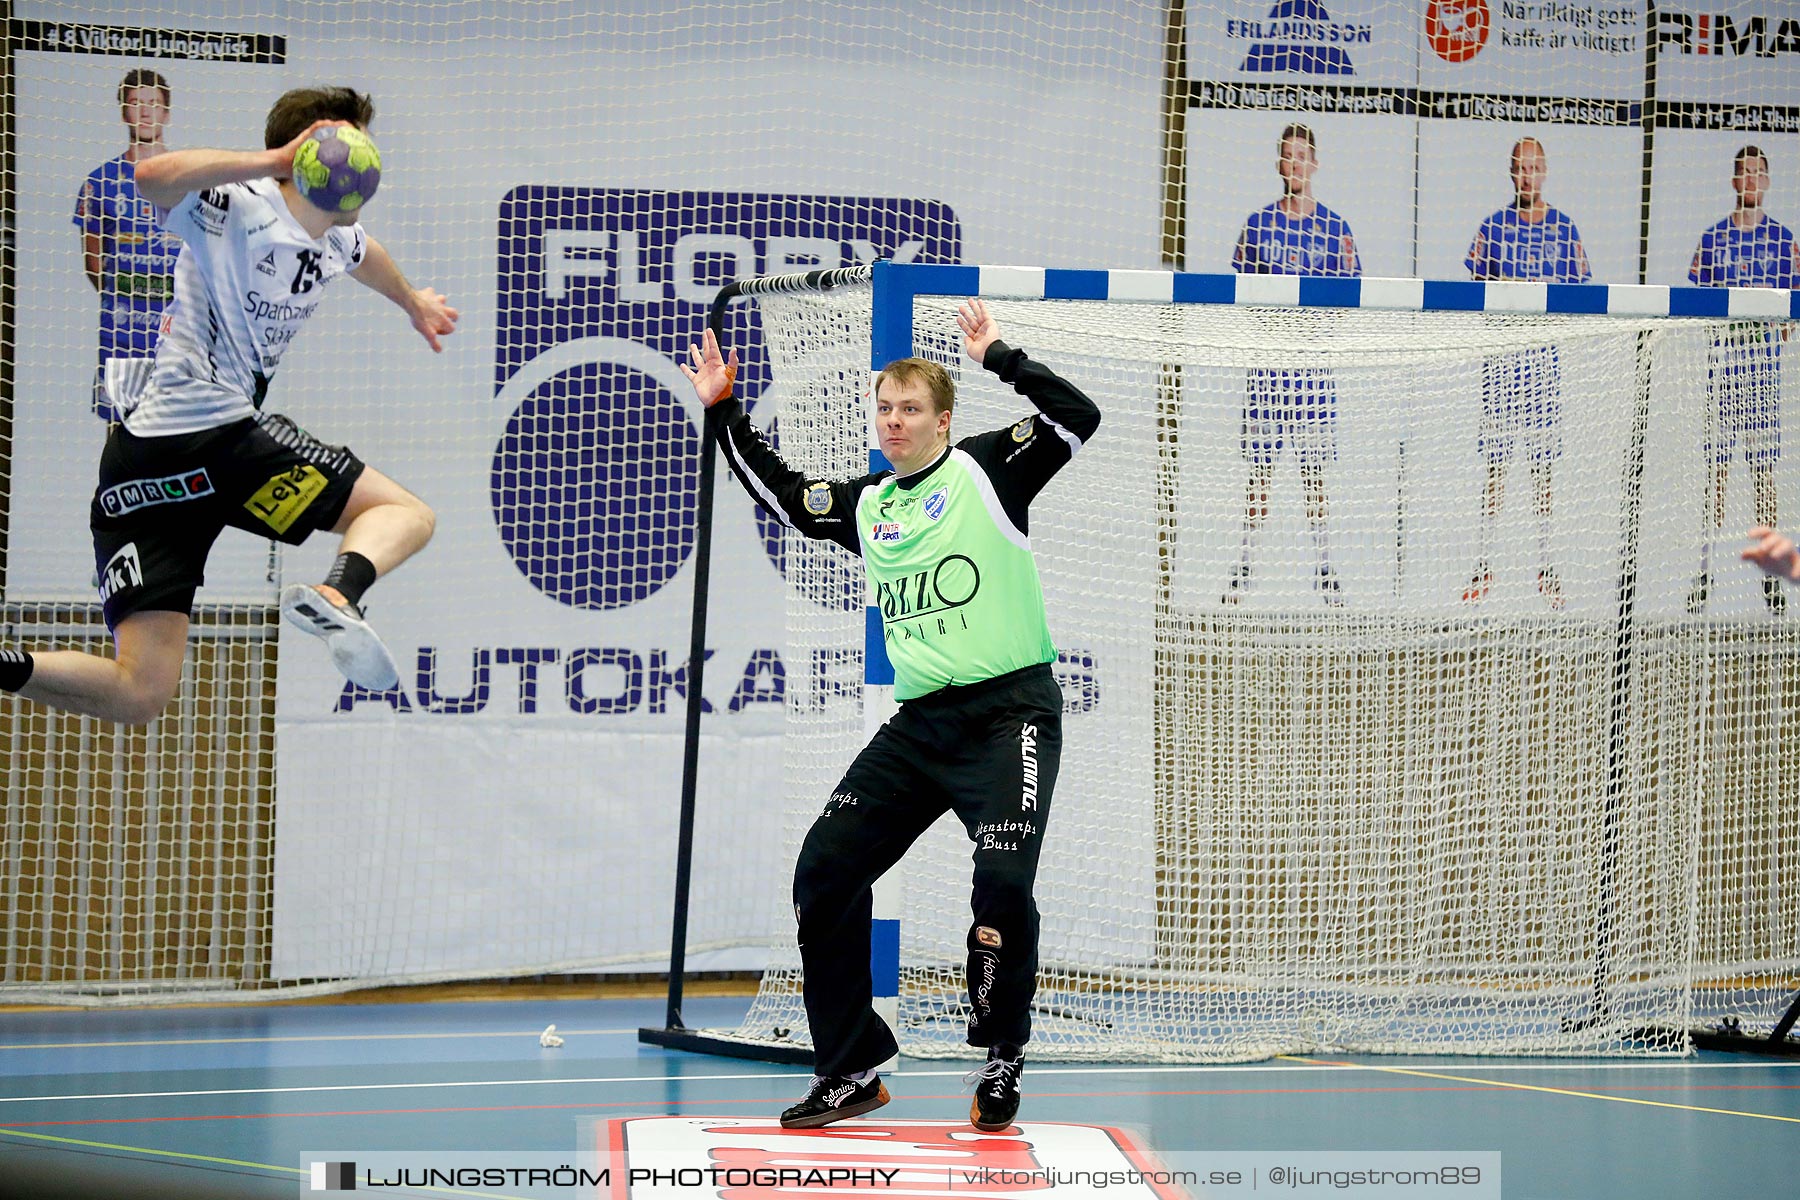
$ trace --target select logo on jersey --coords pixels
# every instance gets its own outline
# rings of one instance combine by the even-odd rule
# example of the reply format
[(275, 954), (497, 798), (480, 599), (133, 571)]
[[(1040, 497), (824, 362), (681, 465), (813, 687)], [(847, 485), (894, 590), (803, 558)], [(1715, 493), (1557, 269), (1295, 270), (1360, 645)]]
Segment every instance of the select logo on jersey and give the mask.
[(1700, 13), (1660, 10), (1655, 13), (1654, 45), (1659, 48), (1670, 45), (1687, 55), (1750, 57), (1769, 59), (1782, 55), (1800, 55), (1800, 17), (1759, 14), (1746, 17), (1723, 13)]
[(927, 518), (933, 522), (940, 520), (947, 508), (949, 496), (948, 488), (940, 487), (927, 496), (922, 505), (923, 511)]
[(1491, 26), (1491, 15), (1487, 0), (1431, 0), (1427, 8), (1425, 29), (1427, 41), (1439, 58), (1451, 63), (1462, 63), (1476, 56), (1486, 44)]
[(898, 522), (876, 522), (871, 529), (871, 541), (878, 543), (897, 543), (904, 537), (903, 528)]
[(138, 550), (134, 542), (125, 545), (110, 558), (100, 573), (99, 596), (103, 603), (122, 591), (129, 588), (142, 586), (144, 579)]
[(255, 270), (271, 278), (277, 274), (274, 252), (272, 250), (257, 262)]
[(1354, 75), (1354, 65), (1344, 46), (1373, 43), (1373, 25), (1334, 21), (1321, 0), (1277, 0), (1264, 20), (1228, 20), (1225, 28), (1228, 38), (1249, 39), (1253, 43), (1240, 67), (1242, 71), (1260, 73), (1290, 72), (1320, 75)]
[(823, 516), (831, 511), (833, 504), (832, 492), (829, 485), (821, 482), (810, 485), (806, 490), (803, 497), (803, 505), (806, 511), (816, 516)]
[(107, 516), (116, 517), (132, 511), (157, 505), (187, 501), (211, 495), (214, 490), (206, 471), (202, 470), (154, 479), (132, 481), (112, 486), (99, 494), (99, 505)]
[(297, 519), (326, 488), (327, 478), (316, 468), (306, 463), (270, 478), (243, 506), (278, 534), (285, 534)]

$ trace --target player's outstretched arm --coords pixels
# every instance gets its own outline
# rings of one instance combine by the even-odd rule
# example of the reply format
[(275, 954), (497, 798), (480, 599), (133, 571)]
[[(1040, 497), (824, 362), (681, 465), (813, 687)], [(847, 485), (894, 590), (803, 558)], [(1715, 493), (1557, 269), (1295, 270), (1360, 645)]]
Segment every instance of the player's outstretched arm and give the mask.
[(1010, 346), (1002, 340), (1000, 327), (980, 299), (970, 299), (958, 307), (957, 322), (964, 335), (964, 351), (970, 358), (995, 374), (1036, 405), (1041, 414), (1082, 442), (1093, 435), (1100, 423), (1099, 409), (1082, 391), (1043, 365), (1032, 361), (1022, 350)]
[(739, 365), (738, 353), (733, 348), (728, 361), (723, 355), (714, 332), (709, 327), (704, 333), (703, 344), (690, 344), (688, 364), (677, 361), (677, 366), (693, 385), (698, 399), (706, 409), (731, 396)]
[(1741, 552), (1741, 557), (1754, 563), (1766, 573), (1800, 583), (1800, 553), (1793, 539), (1767, 526), (1758, 525), (1747, 531), (1752, 544)]
[(299, 146), (313, 130), (322, 126), (346, 122), (322, 120), (314, 123), (287, 145), (272, 150), (238, 151), (207, 149), (174, 150), (139, 162), (135, 168), (135, 182), (139, 193), (157, 207), (166, 210), (173, 209), (189, 193), (226, 184), (265, 178), (286, 179), (291, 177), (293, 157)]
[(387, 298), (406, 312), (413, 326), (427, 342), (434, 352), (442, 352), (441, 338), (454, 332), (461, 314), (435, 288), (414, 288), (406, 279), (390, 255), (376, 239), (368, 237), (363, 261), (350, 273), (356, 280)]

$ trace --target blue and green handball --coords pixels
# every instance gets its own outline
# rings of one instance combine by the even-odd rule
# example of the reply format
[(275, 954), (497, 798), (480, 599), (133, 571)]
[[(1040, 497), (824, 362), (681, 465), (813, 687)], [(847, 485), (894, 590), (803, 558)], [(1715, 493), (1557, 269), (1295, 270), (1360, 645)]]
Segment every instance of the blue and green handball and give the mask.
[(381, 159), (379, 151), (367, 134), (350, 125), (330, 125), (314, 130), (294, 154), (292, 178), (301, 195), (316, 207), (332, 213), (342, 213), (356, 211), (375, 194), (381, 180)]

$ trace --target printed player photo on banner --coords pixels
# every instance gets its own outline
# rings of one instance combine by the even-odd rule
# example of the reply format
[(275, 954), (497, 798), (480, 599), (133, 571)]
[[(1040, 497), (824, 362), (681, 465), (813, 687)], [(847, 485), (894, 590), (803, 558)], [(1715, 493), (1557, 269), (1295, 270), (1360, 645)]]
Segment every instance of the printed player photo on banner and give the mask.
[[(1508, 228), (1516, 222), (1502, 214), (1519, 207), (1522, 186), (1578, 229), (1590, 276), (1585, 278), (1568, 260), (1533, 268), (1519, 260), (1490, 277), (1602, 283), (1635, 283), (1641, 205), (1642, 135), (1637, 128), (1428, 120), (1421, 123), (1418, 274), (1428, 279), (1470, 279), (1469, 257), (1479, 229), (1492, 217)], [(1537, 147), (1530, 163), (1517, 163), (1515, 150), (1523, 144)]]
[[(1686, 426), (1659, 457), (1654, 446), (1646, 464), (1647, 480), (1700, 498), (1691, 527), (1658, 532), (1679, 567), (1678, 584), (1644, 598), (1660, 612), (1717, 618), (1758, 616), (1781, 595), (1734, 552), (1742, 531), (1756, 524), (1779, 526), (1800, 502), (1800, 479), (1782, 444), (1799, 393), (1791, 331), (1744, 324), (1692, 354), (1697, 377), (1689, 385), (1706, 396), (1707, 404), (1670, 408)], [(1660, 129), (1657, 136), (1652, 193), (1648, 283), (1674, 286), (1795, 288), (1800, 285), (1800, 139), (1791, 134), (1735, 130)]]
[[(1181, 585), (1234, 608), (1363, 606), (1391, 592), (1391, 537), (1376, 541), (1348, 534), (1380, 520), (1371, 475), (1346, 476), (1336, 468), (1341, 455), (1361, 461), (1393, 452), (1380, 420), (1377, 380), (1368, 370), (1340, 372), (1314, 362), (1290, 370), (1253, 365), (1209, 369), (1209, 381), (1193, 394), (1221, 401), (1192, 405), (1189, 418), (1200, 423), (1199, 451), (1183, 457), (1184, 484), (1209, 513), (1194, 561), (1208, 564)], [(1191, 160), (1188, 270), (1212, 274), (1354, 277), (1411, 273), (1412, 120), (1404, 118), (1199, 110), (1189, 117)], [(1244, 343), (1267, 343), (1295, 320), (1293, 313), (1245, 309), (1228, 319), (1241, 320)], [(1277, 547), (1303, 545), (1298, 561)]]
[[(1304, 182), (1314, 200), (1339, 215), (1353, 232), (1363, 276), (1411, 275), (1413, 123), (1409, 118), (1338, 114), (1272, 113), (1201, 109), (1190, 112), (1187, 128), (1189, 149), (1186, 271), (1232, 273), (1240, 236), (1249, 215), (1281, 199), (1290, 185), (1281, 168), (1282, 133), (1292, 124), (1311, 131), (1313, 164)], [(1296, 262), (1293, 274), (1335, 274), (1342, 273)]]
[[(1458, 402), (1475, 406), (1457, 445), (1437, 445), (1432, 453), (1465, 467), (1457, 497), (1461, 527), (1474, 533), (1455, 586), (1465, 608), (1516, 605), (1519, 612), (1578, 613), (1602, 593), (1588, 526), (1570, 515), (1601, 510), (1608, 500), (1596, 472), (1576, 470), (1570, 447), (1582, 454), (1623, 443), (1628, 380), (1556, 345), (1534, 345), (1527, 341), (1474, 365), (1457, 389)], [(1420, 273), (1430, 279), (1576, 284), (1635, 281), (1639, 133), (1634, 130), (1504, 122), (1426, 121), (1421, 128)]]
[[(1648, 283), (1673, 285), (1793, 287), (1780, 270), (1781, 230), (1800, 230), (1800, 138), (1793, 134), (1732, 130), (1659, 129), (1652, 186)], [(1733, 230), (1722, 241), (1741, 248), (1741, 267), (1724, 273), (1715, 268), (1694, 277), (1695, 256), (1706, 233), (1731, 217)]]

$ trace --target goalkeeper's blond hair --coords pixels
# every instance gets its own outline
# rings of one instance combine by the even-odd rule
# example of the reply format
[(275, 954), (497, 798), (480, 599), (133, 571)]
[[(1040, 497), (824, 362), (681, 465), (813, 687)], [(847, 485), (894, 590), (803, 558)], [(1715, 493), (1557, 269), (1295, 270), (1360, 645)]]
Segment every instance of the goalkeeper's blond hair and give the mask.
[(937, 412), (953, 412), (955, 400), (955, 385), (947, 370), (938, 362), (918, 357), (910, 357), (896, 360), (887, 365), (878, 375), (875, 382), (875, 397), (879, 398), (881, 385), (891, 379), (898, 384), (924, 383)]

